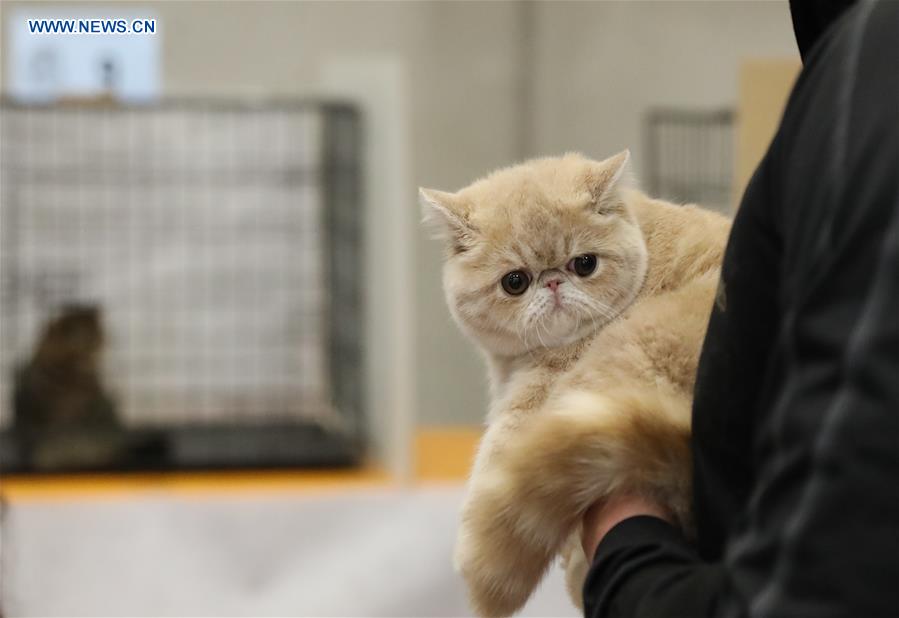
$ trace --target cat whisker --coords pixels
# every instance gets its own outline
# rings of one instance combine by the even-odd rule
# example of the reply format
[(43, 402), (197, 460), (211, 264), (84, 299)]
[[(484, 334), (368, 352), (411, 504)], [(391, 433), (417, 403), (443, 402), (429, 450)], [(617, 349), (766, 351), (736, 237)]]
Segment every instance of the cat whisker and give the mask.
[(588, 306), (588, 310), (591, 310), (591, 314), (596, 313), (600, 314), (607, 322), (616, 318), (618, 314), (613, 308), (598, 300), (587, 297), (579, 299)]
[[(546, 318), (546, 313), (542, 313), (537, 325), (535, 332), (543, 348), (549, 348), (540, 336), (539, 328), (544, 327), (544, 323)], [(550, 330), (545, 329), (548, 335)]]
[(530, 329), (532, 314), (528, 313), (522, 317), (524, 318), (518, 320), (519, 325), (518, 332), (519, 339), (521, 340), (525, 349), (532, 360), (536, 362), (536, 360), (531, 347), (528, 343), (528, 334)]
[(573, 299), (575, 304), (582, 309), (589, 315), (594, 333), (603, 325), (597, 323), (596, 314), (598, 311), (591, 303), (589, 298), (581, 297), (580, 296)]
[[(520, 338), (525, 349), (532, 360), (536, 362), (536, 358), (534, 356), (530, 346), (528, 345), (527, 336), (527, 327), (523, 327), (519, 329), (519, 340)], [(524, 335), (520, 334), (524, 332)]]

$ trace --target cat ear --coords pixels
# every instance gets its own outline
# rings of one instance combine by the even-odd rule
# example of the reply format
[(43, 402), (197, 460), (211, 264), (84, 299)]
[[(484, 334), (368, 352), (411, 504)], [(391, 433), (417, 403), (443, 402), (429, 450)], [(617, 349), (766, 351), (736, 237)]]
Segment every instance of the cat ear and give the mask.
[(470, 246), (475, 229), (471, 224), (468, 217), (470, 208), (466, 201), (456, 194), (430, 189), (420, 188), (419, 193), (422, 210), (422, 218), (425, 225), (430, 228), (436, 237), (445, 239), (456, 254), (464, 251)]
[(629, 167), (630, 153), (627, 149), (600, 162), (591, 162), (584, 176), (584, 182), (591, 197), (590, 207), (597, 212), (606, 214), (620, 210), (623, 206), (619, 196), (618, 190), (629, 183)]

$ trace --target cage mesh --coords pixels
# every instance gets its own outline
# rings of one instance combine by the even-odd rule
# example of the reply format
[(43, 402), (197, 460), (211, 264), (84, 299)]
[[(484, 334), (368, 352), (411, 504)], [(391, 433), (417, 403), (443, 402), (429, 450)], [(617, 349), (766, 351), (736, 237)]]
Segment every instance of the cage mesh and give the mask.
[(132, 427), (235, 423), (273, 424), (308, 420), (357, 427), (361, 405), (358, 269), (358, 116), (350, 107), (312, 104), (244, 105), (193, 101), (146, 107), (21, 107), (5, 102), (0, 123), (2, 192), (0, 197), (2, 302), (2, 347), (0, 425), (10, 425), (12, 372), (29, 357), (44, 323), (62, 306), (73, 303), (99, 306), (106, 334), (103, 375), (122, 421)]
[(708, 111), (675, 109), (656, 109), (646, 116), (646, 148), (648, 187), (653, 195), (678, 202), (699, 204), (725, 212), (731, 211), (733, 176), (733, 113), (729, 110)]

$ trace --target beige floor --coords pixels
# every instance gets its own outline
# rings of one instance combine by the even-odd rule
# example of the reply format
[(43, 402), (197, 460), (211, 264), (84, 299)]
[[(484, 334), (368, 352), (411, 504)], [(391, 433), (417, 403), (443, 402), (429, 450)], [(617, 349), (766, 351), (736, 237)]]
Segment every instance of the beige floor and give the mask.
[[(2, 598), (6, 616), (468, 616), (463, 587), (449, 564), (461, 487), (452, 486), (408, 491), (387, 488), (347, 489), (316, 495), (281, 492), (191, 496), (159, 492), (124, 496), (98, 496), (87, 500), (13, 501), (5, 516), (2, 544)], [(565, 595), (560, 573), (555, 569), (522, 616), (576, 616)]]

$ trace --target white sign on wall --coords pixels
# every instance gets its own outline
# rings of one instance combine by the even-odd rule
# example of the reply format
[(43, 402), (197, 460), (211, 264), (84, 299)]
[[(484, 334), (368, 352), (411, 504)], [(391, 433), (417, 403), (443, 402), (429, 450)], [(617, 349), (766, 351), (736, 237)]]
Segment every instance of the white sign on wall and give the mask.
[(72, 97), (92, 97), (109, 94), (125, 100), (138, 101), (156, 99), (160, 93), (160, 25), (151, 12), (129, 7), (126, 12), (111, 5), (108, 10), (100, 7), (81, 8), (70, 6), (29, 6), (14, 10), (6, 22), (8, 47), (3, 51), (6, 58), (9, 94), (15, 99), (26, 102), (43, 102)]

